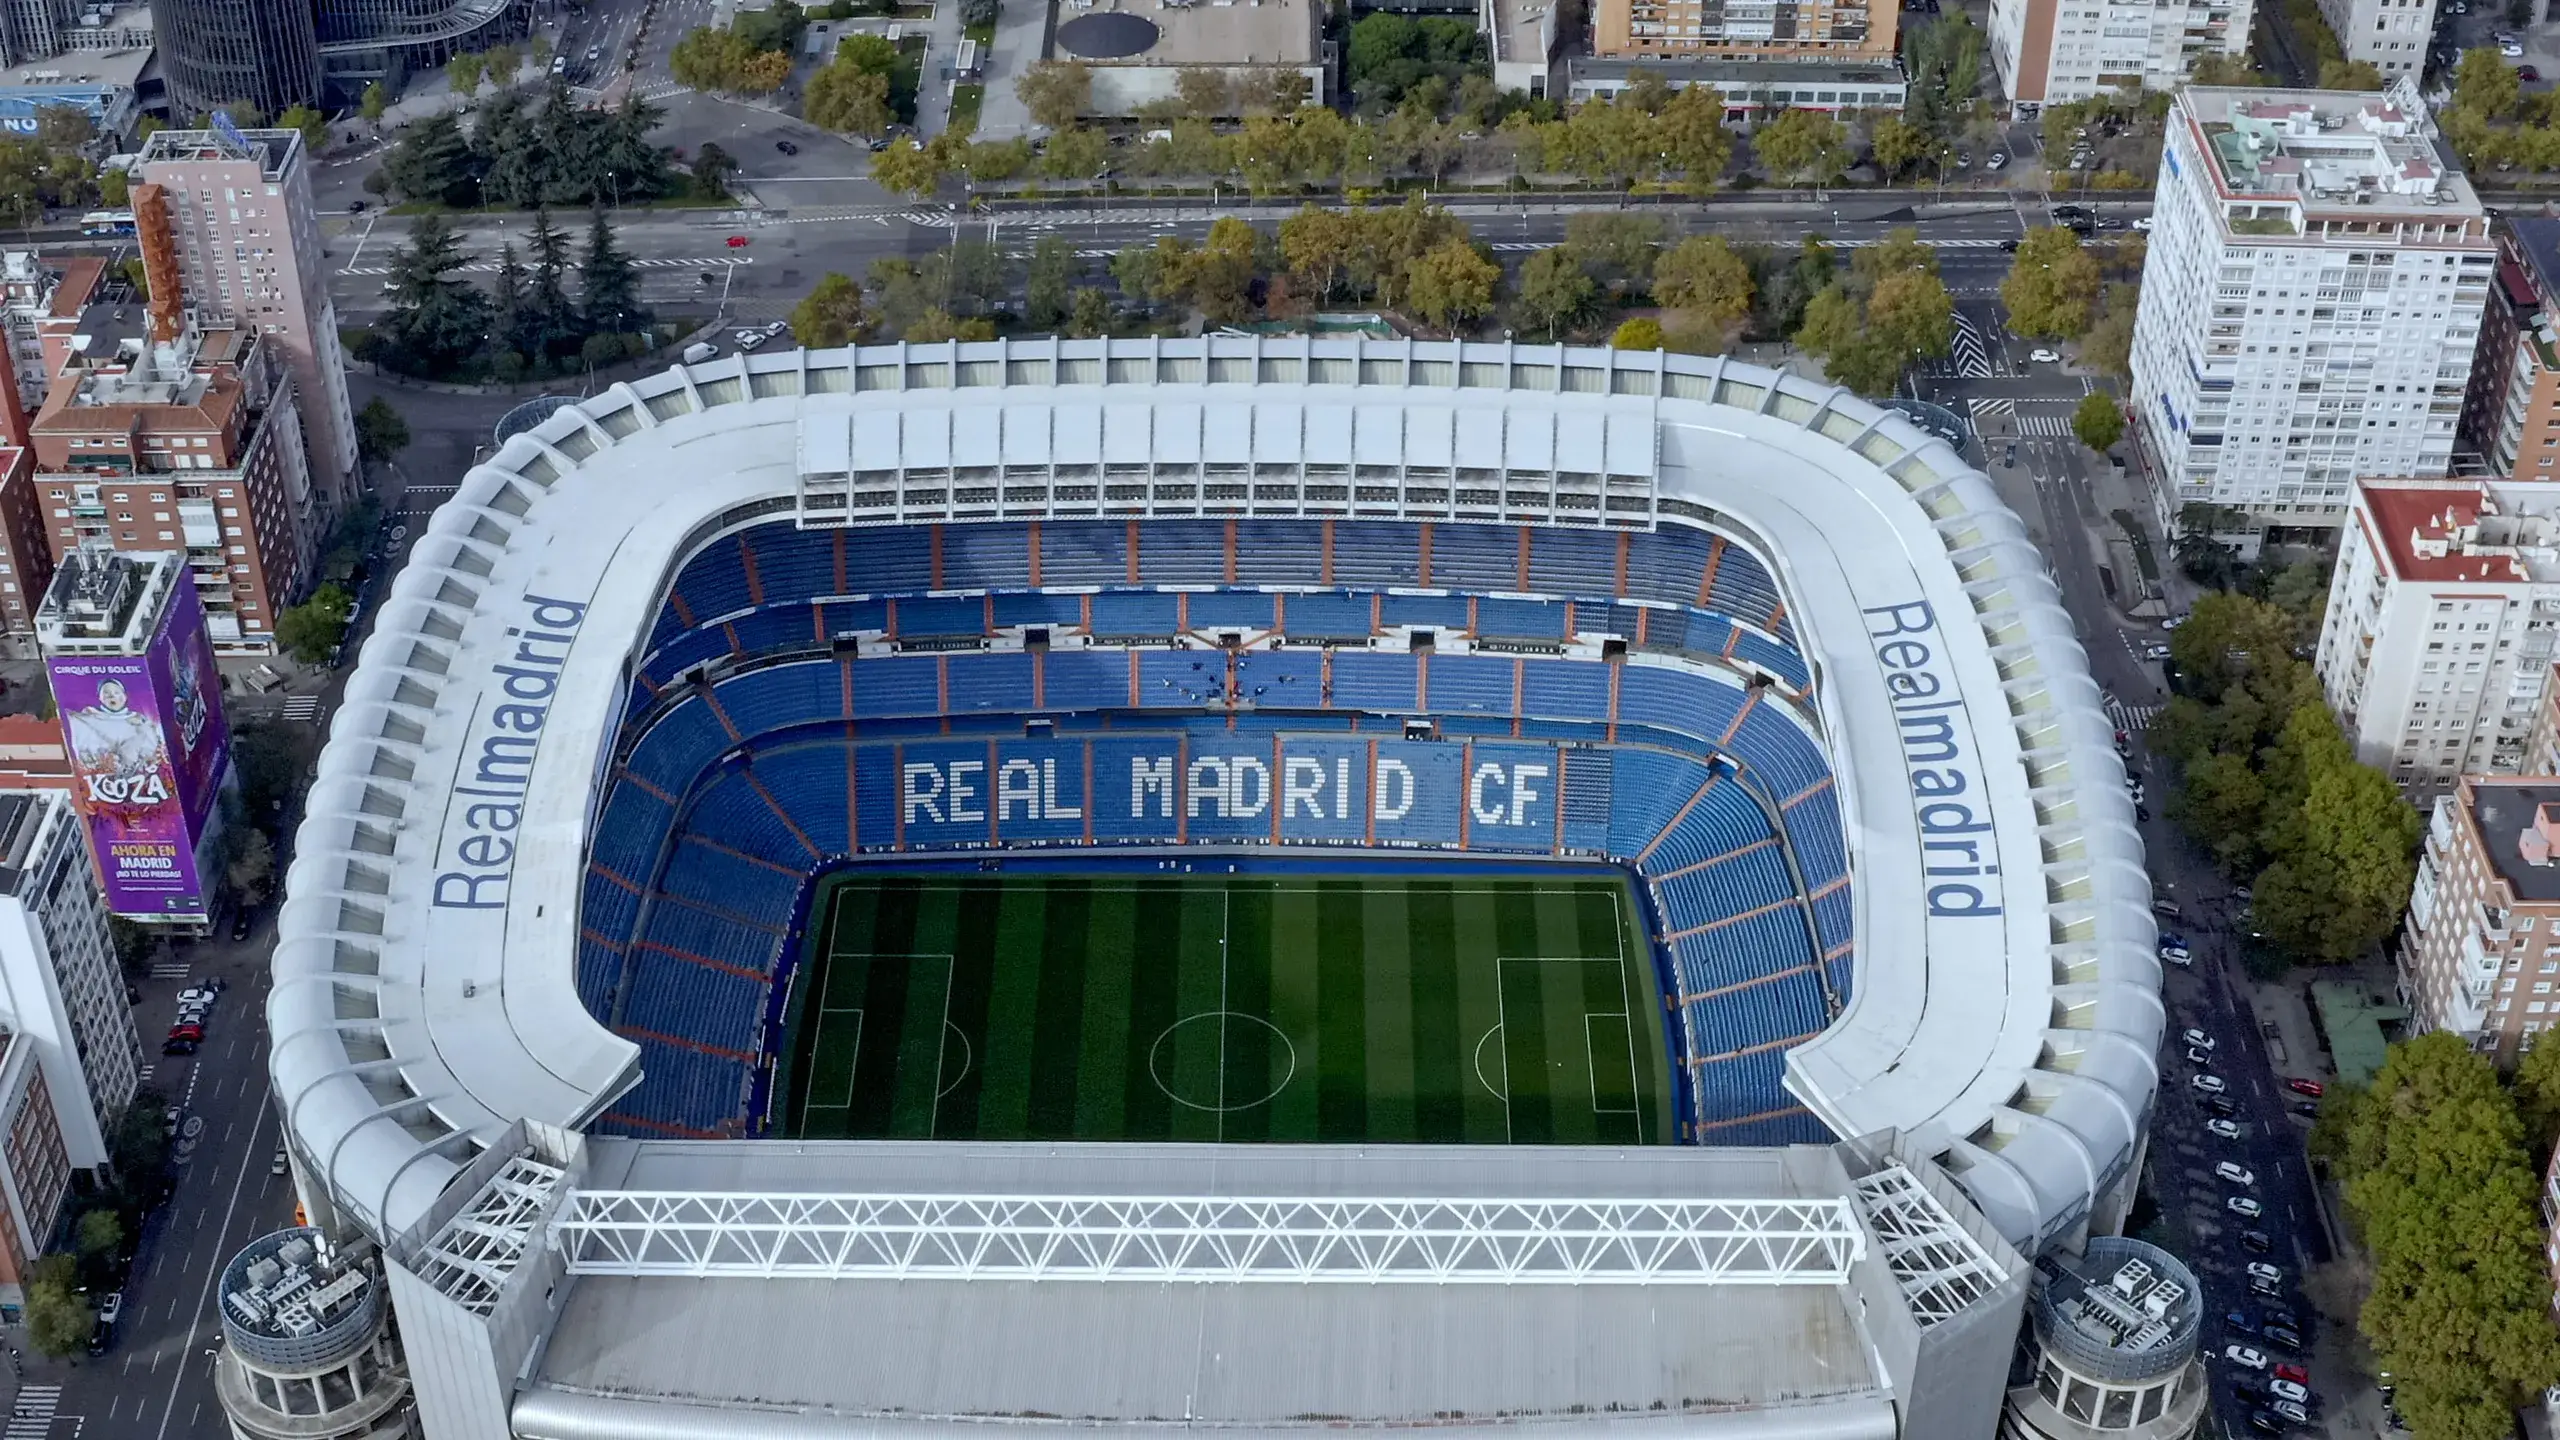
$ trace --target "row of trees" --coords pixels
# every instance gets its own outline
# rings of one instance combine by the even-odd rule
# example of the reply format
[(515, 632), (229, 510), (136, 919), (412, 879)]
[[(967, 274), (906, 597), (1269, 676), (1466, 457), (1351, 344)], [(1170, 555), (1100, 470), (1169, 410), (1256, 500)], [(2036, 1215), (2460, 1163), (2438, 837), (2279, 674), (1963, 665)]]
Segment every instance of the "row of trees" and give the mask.
[(441, 114), (413, 122), (385, 158), (379, 181), (368, 176), (367, 187), (386, 189), (406, 198), (462, 207), (482, 205), (507, 209), (614, 204), (657, 197), (681, 185), (664, 150), (649, 138), (663, 112), (633, 95), (613, 110), (586, 110), (570, 98), (566, 85), (555, 78), (537, 102), (519, 91), (500, 94), (474, 110), (467, 133), (460, 115)]
[(2465, 51), (2456, 67), (2452, 99), (2438, 111), (2442, 132), (2474, 172), (2494, 167), (2544, 171), (2560, 169), (2560, 92), (2524, 93), (2516, 70), (2495, 50), (2487, 47)]
[(2370, 1284), (2357, 1325), (2396, 1387), (2395, 1402), (2419, 1434), (2433, 1440), (2503, 1440), (2513, 1433), (2516, 1411), (2560, 1378), (2560, 1338), (2551, 1321), (2552, 1278), (2539, 1246), (2544, 1230), (2536, 1203), (2543, 1158), (2560, 1123), (2560, 1043), (2537, 1044), (2522, 1058), (2510, 1089), (2488, 1058), (2472, 1052), (2456, 1034), (2439, 1031), (2393, 1046), (2368, 1089), (2333, 1091), (2313, 1132), (2312, 1146), (2343, 1186), (2346, 1210), (2371, 1258)]
[[(857, 34), (841, 39), (831, 61), (810, 78), (803, 93), (803, 116), (812, 123), (839, 132), (878, 135), (895, 123), (914, 120), (920, 76), (920, 60), (881, 35)], [(954, 136), (950, 144), (966, 144), (965, 136)]]
[(23, 1310), (30, 1345), (40, 1354), (60, 1359), (81, 1352), (92, 1334), (96, 1316), (87, 1296), (117, 1290), (131, 1257), (132, 1239), (141, 1233), (143, 1217), (167, 1195), (169, 1142), (163, 1130), (162, 1113), (168, 1097), (146, 1086), (138, 1090), (107, 1131), (108, 1177), (103, 1183), (83, 1183), (74, 1198), (74, 1217), (67, 1230), (72, 1248), (37, 1258), (24, 1279)]
[(2201, 597), (2170, 642), (2179, 691), (2149, 727), (2149, 747), (2179, 765), (2182, 781), (2169, 806), (2169, 816), (2231, 876), (2252, 883), (2255, 927), (2268, 943), (2300, 962), (2337, 963), (2361, 957), (2397, 927), (2413, 882), (2419, 817), (2386, 775), (2356, 760), (2307, 663), (2299, 655), (2316, 635), (2327, 582), (2321, 567), (2306, 565), (2273, 577), (2266, 600), (2226, 590)]
[(552, 49), (548, 36), (535, 35), (527, 51), (520, 51), (512, 44), (500, 44), (479, 52), (457, 53), (449, 58), (445, 67), (447, 78), (456, 92), (469, 99), (485, 84), (501, 91), (513, 87), (528, 56), (535, 67), (549, 65)]
[(439, 215), (424, 216), (392, 258), (391, 309), (359, 346), (359, 358), (426, 378), (542, 379), (646, 352), (651, 314), (639, 300), (637, 274), (600, 209), (593, 214), (584, 251), (576, 262), (577, 296), (569, 294), (569, 241), (544, 211), (538, 211), (522, 257), (512, 244), (502, 247), (492, 286), (486, 292), (458, 277), (465, 261), (456, 232)]

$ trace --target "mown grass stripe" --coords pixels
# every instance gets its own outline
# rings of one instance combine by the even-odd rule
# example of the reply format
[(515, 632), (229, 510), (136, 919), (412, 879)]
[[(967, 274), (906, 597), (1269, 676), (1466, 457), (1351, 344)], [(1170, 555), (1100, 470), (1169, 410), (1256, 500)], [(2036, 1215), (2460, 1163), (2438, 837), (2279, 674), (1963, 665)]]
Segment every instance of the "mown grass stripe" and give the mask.
[(1452, 887), (1444, 882), (1416, 880), (1404, 884), (1406, 952), (1406, 1044), (1412, 1087), (1414, 1138), (1430, 1143), (1458, 1143), (1469, 1140), (1465, 1088), (1474, 1083), (1469, 1073), (1468, 1043), (1461, 1035), (1456, 925), (1452, 913)]
[(1221, 1138), (1229, 1142), (1258, 1142), (1270, 1139), (1273, 1116), (1267, 1099), (1288, 1075), (1290, 1046), (1275, 1038), (1273, 1028), (1245, 1017), (1269, 1018), (1271, 994), (1272, 885), (1258, 880), (1230, 880), (1227, 884), (1225, 983), (1224, 1116)]
[(1320, 1134), (1318, 1066), (1327, 1028), (1321, 1002), (1319, 948), (1320, 910), (1317, 891), (1310, 886), (1277, 887), (1271, 897), (1267, 963), (1270, 1016), (1275, 1026), (1293, 1042), (1295, 1065), (1290, 1082), (1269, 1105), (1268, 1140), (1308, 1142)]
[(1366, 943), (1361, 883), (1325, 881), (1319, 885), (1317, 945), (1319, 1008), (1322, 1029), (1316, 1070), (1319, 1089), (1318, 1139), (1329, 1142), (1352, 1142), (1367, 1138), (1367, 1089), (1366, 1014), (1362, 1007)]
[(948, 1089), (936, 1102), (935, 1133), (940, 1138), (969, 1139), (980, 1134), (980, 1107), (988, 1074), (979, 1038), (985, 1034), (993, 995), (993, 969), (989, 958), (1000, 941), (1003, 906), (1020, 904), (1023, 898), (1014, 887), (998, 887), (982, 900), (958, 905), (948, 1007), (949, 1028), (939, 1039), (941, 1084)]
[(1215, 1142), (1222, 1133), (1223, 1116), (1218, 1107), (1222, 1093), (1223, 1024), (1217, 1019), (1224, 995), (1224, 940), (1229, 902), (1222, 886), (1203, 884), (1183, 889), (1175, 957), (1178, 967), (1176, 1012), (1170, 1032), (1156, 1038), (1150, 1068), (1175, 1101), (1171, 1114), (1174, 1139)]
[(1464, 1138), (1468, 1143), (1501, 1144), (1510, 1140), (1505, 1043), (1498, 1029), (1502, 1020), (1499, 955), (1503, 952), (1498, 897), (1484, 889), (1450, 886), (1450, 918), (1458, 1032), (1458, 1060), (1464, 1070), (1459, 1090), (1464, 1106)]
[(990, 993), (985, 1029), (968, 1037), (985, 1078), (978, 1098), (977, 1135), (992, 1139), (1016, 1139), (1027, 1133), (1034, 1075), (1034, 1042), (1039, 1020), (1041, 944), (1049, 886), (1037, 882), (990, 892), (973, 885), (948, 889), (956, 904), (997, 905), (998, 922), (985, 963), (990, 969)]
[(1091, 882), (1078, 881), (1047, 886), (1040, 924), (1040, 969), (1030, 1046), (1032, 1083), (1025, 1133), (1037, 1139), (1070, 1139), (1075, 1137), (1076, 1083), (1082, 1048), (1083, 992), (1088, 941)]
[(1132, 971), (1132, 1002), (1126, 1023), (1128, 1064), (1125, 1091), (1126, 1139), (1161, 1140), (1172, 1138), (1174, 1105), (1152, 1074), (1154, 1043), (1173, 1022), (1178, 1013), (1181, 965), (1164, 941), (1179, 936), (1184, 893), (1181, 886), (1150, 881), (1138, 887), (1129, 944), (1135, 955)]
[(1138, 946), (1137, 895), (1125, 887), (1093, 887), (1085, 920), (1084, 996), (1081, 1023), (1081, 1050), (1076, 1078), (1076, 1135), (1085, 1138), (1112, 1138), (1124, 1133), (1132, 1056), (1130, 1028), (1134, 1002), (1134, 968)]
[(1362, 909), (1364, 934), (1363, 1001), (1369, 1139), (1411, 1142), (1420, 1137), (1415, 1102), (1417, 1085), (1413, 1044), (1411, 921), (1406, 884), (1368, 886)]

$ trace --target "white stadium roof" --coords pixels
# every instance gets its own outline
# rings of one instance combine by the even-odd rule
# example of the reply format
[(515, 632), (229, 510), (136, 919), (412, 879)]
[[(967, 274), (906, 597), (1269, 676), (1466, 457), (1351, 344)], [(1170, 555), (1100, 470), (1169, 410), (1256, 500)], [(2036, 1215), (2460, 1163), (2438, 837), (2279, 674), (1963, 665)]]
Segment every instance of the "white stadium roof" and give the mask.
[[(1846, 1013), (1789, 1057), (1788, 1088), (1841, 1135), (1895, 1130), (1954, 1174), (1999, 1232), (2031, 1254), (2121, 1201), (2157, 1076), (2153, 1053), (2164, 1025), (2142, 853), (2096, 688), (2041, 556), (1987, 481), (1942, 442), (1844, 391), (1717, 359), (1552, 347), (1215, 338), (1195, 341), (1004, 342), (735, 356), (614, 387), (510, 439), (432, 519), (367, 638), (309, 795), (275, 948), (272, 1069), (296, 1153), (339, 1217), (382, 1237), (406, 1231), (513, 1121), (582, 1128), (634, 1081), (636, 1048), (588, 1016), (574, 988), (578, 909), (595, 808), (633, 664), (679, 563), (720, 527), (800, 515), (805, 523), (959, 520), (948, 487), (890, 498), (845, 478), (912, 464), (1072, 465), (1125, 456), (1150, 463), (1470, 464), (1512, 472), (1500, 512), (1362, 504), (1359, 516), (1515, 523), (1541, 503), (1556, 524), (1683, 514), (1756, 539), (1783, 586), (1839, 779), (1855, 882), (1857, 971)], [(457, 879), (456, 849), (472, 839), (470, 769), (524, 630), (543, 624), (581, 607), (538, 733), (513, 846), (492, 885)], [(1895, 703), (1920, 675), (1957, 695), (1952, 737), (1907, 753)], [(1987, 843), (1998, 864), (1933, 905), (1924, 829)], [(1224, 510), (1156, 497), (1124, 515), (1351, 515), (1300, 502)], [(1002, 516), (1105, 513), (1048, 497)]]

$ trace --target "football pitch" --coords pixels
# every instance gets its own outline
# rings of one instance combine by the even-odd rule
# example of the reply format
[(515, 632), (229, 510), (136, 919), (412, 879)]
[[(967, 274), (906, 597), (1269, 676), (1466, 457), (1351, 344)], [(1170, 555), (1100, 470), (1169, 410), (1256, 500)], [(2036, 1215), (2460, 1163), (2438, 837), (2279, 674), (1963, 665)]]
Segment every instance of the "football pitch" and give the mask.
[(875, 1138), (1605, 1144), (1669, 1143), (1673, 1116), (1660, 998), (1632, 899), (1622, 880), (1203, 875), (906, 875), (857, 870), (821, 883), (791, 998), (786, 1070), (777, 1078), (774, 1133), (795, 1138)]

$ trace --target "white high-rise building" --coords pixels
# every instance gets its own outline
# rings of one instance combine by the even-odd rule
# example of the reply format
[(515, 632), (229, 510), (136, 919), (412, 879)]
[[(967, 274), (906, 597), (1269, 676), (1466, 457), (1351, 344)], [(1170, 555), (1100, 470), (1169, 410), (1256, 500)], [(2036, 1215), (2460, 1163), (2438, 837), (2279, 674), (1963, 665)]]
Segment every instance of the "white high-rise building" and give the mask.
[(107, 926), (107, 912), (78, 817), (64, 794), (50, 791), (0, 792), (0, 1012), (0, 1023), (35, 1049), (69, 1165), (88, 1168), (107, 1160), (106, 1128), (132, 1098), (139, 1084), (141, 1048)]
[(2203, 88), (2181, 91), (2171, 112), (2132, 350), (2133, 400), (2141, 440), (2159, 465), (2163, 521), (2192, 501), (2246, 510), (2252, 546), (2269, 528), (2325, 530), (2341, 523), (2357, 478), (2446, 474), (2497, 252), (2478, 195), (2445, 154), (2412, 83), (2404, 79), (2384, 93)]
[(2319, 10), (2334, 31), (2347, 60), (2372, 62), (2387, 82), (2406, 76), (2413, 78), (2421, 74), (2436, 13), (2436, 0), (2319, 0)]
[(2528, 481), (2400, 480), (2359, 482), (2345, 527), (2316, 659), (2318, 677), (2360, 759), (2384, 770), (2414, 796), (2442, 793), (2464, 774), (2516, 773), (2539, 720), (2545, 686), (2560, 648), (2560, 487)]
[(2197, 60), (2209, 54), (2240, 55), (2249, 47), (2254, 0), (2181, 0), (2161, 5), (2114, 0), (1993, 0), (1989, 17), (1989, 50), (2004, 93), (2015, 103), (2065, 103), (2128, 87), (2168, 91), (2183, 82)]

